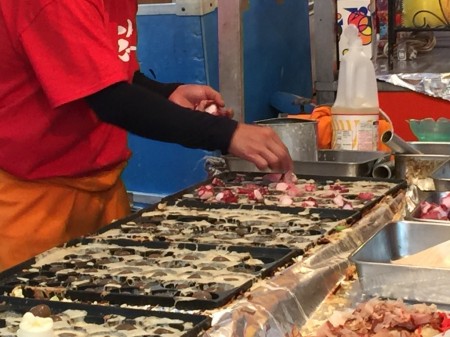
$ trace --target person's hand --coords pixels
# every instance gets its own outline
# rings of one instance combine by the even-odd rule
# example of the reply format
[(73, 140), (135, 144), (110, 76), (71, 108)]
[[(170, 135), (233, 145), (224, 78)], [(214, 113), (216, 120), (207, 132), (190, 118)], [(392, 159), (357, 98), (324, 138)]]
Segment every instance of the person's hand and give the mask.
[(228, 151), (232, 155), (251, 161), (261, 170), (269, 168), (275, 171), (286, 172), (293, 169), (293, 163), (288, 150), (274, 130), (269, 127), (245, 124), (240, 123), (232, 137)]
[[(233, 114), (231, 109), (224, 108), (224, 101), (219, 92), (210, 87), (205, 85), (189, 84), (185, 85), (181, 85), (169, 96), (169, 100), (177, 104), (190, 109), (209, 112), (215, 115), (231, 117)], [(218, 108), (207, 111), (209, 110), (207, 109), (214, 105)]]

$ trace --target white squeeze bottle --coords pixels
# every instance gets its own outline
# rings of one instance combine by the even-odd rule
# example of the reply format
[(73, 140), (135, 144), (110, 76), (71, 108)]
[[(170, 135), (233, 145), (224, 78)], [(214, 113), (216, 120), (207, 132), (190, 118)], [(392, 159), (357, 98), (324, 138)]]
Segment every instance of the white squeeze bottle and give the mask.
[(331, 109), (333, 134), (332, 141), (332, 148), (338, 150), (350, 150), (373, 151), (377, 150), (378, 134), (378, 123), (379, 113), (378, 94), (375, 70), (372, 62), (368, 56), (364, 53), (361, 40), (358, 36), (358, 31), (355, 25), (349, 25), (344, 31), (348, 40), (348, 52), (341, 58), (338, 80), (337, 97)]

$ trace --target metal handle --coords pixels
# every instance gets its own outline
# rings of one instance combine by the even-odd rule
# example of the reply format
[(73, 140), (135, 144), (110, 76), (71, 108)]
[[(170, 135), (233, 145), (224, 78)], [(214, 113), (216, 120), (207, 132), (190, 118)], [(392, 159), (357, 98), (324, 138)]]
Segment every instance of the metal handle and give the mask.
[(392, 178), (393, 174), (395, 168), (394, 161), (390, 160), (386, 160), (388, 161), (381, 162), (375, 165), (372, 171), (372, 177), (377, 178)]
[(389, 147), (395, 152), (397, 153), (410, 154), (422, 154), (422, 152), (411, 146), (411, 145), (395, 134), (391, 131), (389, 130), (384, 132), (381, 138), (382, 142)]

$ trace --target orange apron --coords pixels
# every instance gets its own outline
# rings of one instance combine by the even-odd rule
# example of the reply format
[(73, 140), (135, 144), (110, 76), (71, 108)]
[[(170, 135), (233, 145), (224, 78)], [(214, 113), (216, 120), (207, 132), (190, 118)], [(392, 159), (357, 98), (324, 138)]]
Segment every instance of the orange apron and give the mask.
[(0, 169), (0, 271), (15, 265), (51, 248), (75, 238), (94, 232), (115, 219), (122, 218), (130, 213), (130, 207), (125, 187), (119, 176), (126, 164), (122, 164), (118, 167), (92, 176), (79, 178), (58, 178), (33, 181), (20, 180)]

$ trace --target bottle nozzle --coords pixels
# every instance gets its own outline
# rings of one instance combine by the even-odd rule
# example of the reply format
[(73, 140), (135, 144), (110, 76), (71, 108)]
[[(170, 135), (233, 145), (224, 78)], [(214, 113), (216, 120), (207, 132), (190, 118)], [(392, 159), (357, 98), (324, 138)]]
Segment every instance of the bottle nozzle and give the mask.
[(362, 46), (362, 42), (360, 38), (359, 37), (359, 33), (358, 28), (353, 24), (349, 24), (345, 29), (343, 33), (347, 39), (348, 41), (348, 45), (350, 48), (355, 47), (360, 47)]

